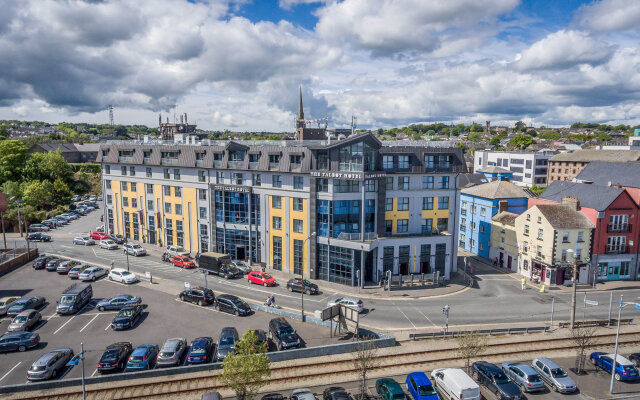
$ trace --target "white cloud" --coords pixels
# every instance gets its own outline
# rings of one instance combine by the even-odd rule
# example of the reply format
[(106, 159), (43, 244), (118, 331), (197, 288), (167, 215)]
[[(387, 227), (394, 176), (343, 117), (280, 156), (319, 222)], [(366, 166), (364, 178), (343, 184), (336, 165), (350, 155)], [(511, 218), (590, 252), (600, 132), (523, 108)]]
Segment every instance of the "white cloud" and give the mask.
[(25, 117), (28, 113), (29, 110), (27, 106), (23, 105), (20, 106), (11, 108), (12, 111), (17, 115), (21, 117)]
[(296, 6), (302, 4), (306, 4), (325, 3), (330, 1), (328, 0), (279, 0), (278, 3), (280, 7), (286, 10), (290, 10)]
[(603, 0), (599, 1), (595, 1), (587, 5), (583, 5), (577, 13), (577, 21), (583, 28), (596, 31), (638, 30), (640, 18), (640, 2), (636, 0)]

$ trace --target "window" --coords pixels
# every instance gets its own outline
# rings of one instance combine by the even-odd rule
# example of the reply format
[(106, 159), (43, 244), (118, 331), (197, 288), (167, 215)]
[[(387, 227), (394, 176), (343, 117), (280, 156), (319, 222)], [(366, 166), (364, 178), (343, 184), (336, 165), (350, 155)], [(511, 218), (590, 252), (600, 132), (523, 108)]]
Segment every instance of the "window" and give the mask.
[(484, 249), (484, 244), (485, 243), (481, 242), (479, 244), (479, 251), (483, 251)]
[(111, 189), (111, 180), (106, 180), (105, 183), (107, 189)]
[(199, 217), (202, 219), (206, 219), (207, 217), (207, 209), (204, 207), (199, 207)]
[(182, 215), (182, 205), (180, 204), (176, 204), (175, 207), (175, 214), (180, 215)]
[(181, 187), (176, 187), (178, 186), (174, 187), (174, 193), (176, 197), (181, 197)]
[(149, 211), (153, 211), (154, 209), (154, 201), (152, 200), (147, 200), (147, 210)]
[[(480, 223), (479, 229), (479, 233), (484, 233), (485, 231), (485, 225), (481, 224)], [(504, 238), (502, 238), (503, 240), (504, 243)]]
[(476, 214), (477, 209), (475, 205), (472, 205), (471, 208), (471, 212), (472, 214)]
[(206, 171), (200, 170), (198, 172), (198, 181), (201, 182), (205, 182), (206, 180)]
[(393, 221), (391, 220), (385, 220), (385, 232), (386, 234), (390, 234), (392, 233), (392, 229)]
[(433, 189), (434, 187), (434, 177), (432, 176), (423, 176), (423, 189)]
[(110, 165), (105, 165), (105, 174), (110, 174)]
[(302, 156), (299, 154), (295, 155), (290, 155), (290, 168), (293, 169), (299, 169), (301, 166), (301, 162)]
[(472, 221), (470, 224), (470, 229), (473, 230), (471, 231), (476, 230), (476, 222)]
[(409, 160), (409, 156), (407, 155), (401, 155), (399, 156), (398, 157), (398, 168), (401, 169), (409, 169), (410, 167)]
[(432, 210), (433, 208), (433, 197), (423, 197), (423, 210)]
[(409, 199), (408, 197), (404, 197), (402, 198), (398, 198), (398, 203), (397, 207), (398, 211), (408, 211), (409, 209)]
[(386, 190), (393, 190), (393, 177), (386, 177)]
[(350, 180), (334, 179), (333, 181), (334, 187), (333, 189), (335, 193), (354, 193), (359, 192), (359, 182), (354, 180)]
[(448, 189), (449, 187), (449, 177), (447, 176), (442, 176), (440, 179), (439, 189)]
[(303, 247), (304, 241), (295, 239), (294, 242), (294, 253), (293, 257), (294, 261), (294, 274), (303, 274)]
[(386, 198), (385, 201), (385, 211), (393, 211), (393, 198)]
[(435, 168), (435, 156), (431, 155), (425, 155), (425, 167), (428, 168)]
[(404, 233), (408, 232), (408, 220), (406, 219), (401, 219), (397, 220), (397, 232), (400, 233)]
[(131, 200), (133, 209), (134, 208), (138, 208), (137, 199), (138, 198), (132, 197)]
[(208, 226), (205, 224), (200, 224), (200, 234), (201, 238), (205, 238), (208, 237)]
[(280, 237), (275, 237), (274, 235), (273, 240), (273, 269), (281, 271), (282, 269), (282, 238)]
[(280, 159), (280, 155), (278, 154), (269, 154), (269, 169), (274, 169), (278, 168)]
[(272, 178), (272, 186), (275, 188), (281, 188), (282, 186), (282, 177), (279, 175), (273, 175)]
[(175, 169), (173, 170), (174, 172), (174, 180), (179, 180), (181, 175), (180, 174), (180, 169)]
[(575, 256), (577, 260), (581, 260), (581, 254), (582, 250), (583, 249), (580, 248), (576, 249), (576, 251)]
[(126, 181), (122, 181), (124, 182), (121, 182), (122, 191), (128, 191), (128, 183)]
[(131, 191), (133, 192), (137, 192), (137, 183), (135, 182), (131, 182)]
[(524, 234), (525, 236), (529, 236), (529, 225), (525, 225), (524, 228)]
[(238, 185), (242, 185), (243, 183), (243, 174), (234, 172), (233, 174), (232, 172), (232, 184)]
[(296, 233), (303, 233), (303, 222), (302, 220), (294, 219), (293, 222), (293, 231)]
[(129, 205), (129, 199), (127, 197), (123, 197), (122, 200), (123, 203), (123, 207), (128, 207)]
[(364, 184), (365, 186), (365, 191), (368, 192), (375, 192), (376, 190), (376, 180), (366, 180)]
[(486, 214), (486, 209), (483, 207), (481, 207), (480, 215), (484, 217)]
[(281, 196), (272, 196), (272, 207), (275, 209), (281, 209)]
[(529, 248), (529, 243), (526, 241), (524, 241), (523, 244), (523, 252), (526, 253), (528, 252)]
[(252, 185), (255, 186), (261, 186), (261, 174), (252, 174)]
[(543, 230), (541, 227), (538, 231), (538, 239), (542, 240), (543, 238)]
[(383, 169), (388, 170), (394, 169), (394, 156), (390, 155), (384, 155), (383, 158)]
[(329, 186), (327, 178), (321, 178), (316, 181), (317, 191), (320, 192), (328, 192), (328, 186)]
[(563, 238), (562, 242), (564, 243), (568, 243), (569, 241), (569, 232), (563, 232)]
[(530, 221), (530, 214), (527, 214), (526, 219), (528, 221)]
[(127, 172), (127, 170), (126, 166), (121, 166), (121, 175), (126, 176)]
[(130, 176), (135, 176), (135, 168), (134, 166), (130, 166), (129, 168), (129, 172)]
[(428, 234), (432, 233), (433, 229), (432, 224), (433, 226), (433, 219), (423, 219), (422, 222), (421, 228), (421, 232), (424, 234)]
[(296, 211), (303, 211), (303, 199), (301, 198), (294, 198), (293, 201), (293, 210)]
[(294, 176), (294, 189), (303, 189), (304, 185), (304, 178), (301, 176)]
[(170, 173), (168, 168), (164, 168), (163, 171), (164, 175), (164, 179), (170, 179)]
[(207, 193), (206, 189), (198, 189), (198, 192), (199, 200), (206, 200), (207, 198)]
[(577, 242), (584, 242), (583, 235), (584, 232), (583, 231), (579, 231), (578, 233)]
[(273, 229), (280, 230), (282, 229), (282, 224), (281, 217), (274, 216), (272, 219), (273, 224), (272, 225)]
[(112, 195), (108, 194), (106, 198), (107, 198), (107, 204), (112, 204)]
[(148, 167), (146, 169), (146, 177), (151, 178), (152, 176), (152, 168)]
[(538, 245), (537, 248), (537, 252), (536, 250), (537, 257), (542, 258), (543, 258), (542, 251), (542, 246)]
[(224, 172), (220, 171), (216, 171), (216, 183), (220, 184), (224, 183)]
[(540, 223), (542, 223), (542, 217), (540, 216), (538, 216), (537, 222)]
[(443, 209), (449, 209), (449, 197), (447, 196), (442, 196), (438, 197), (438, 209), (442, 210)]
[(400, 176), (399, 178), (398, 176), (397, 189), (400, 190), (408, 190), (409, 188), (409, 177), (407, 176)]
[(172, 213), (172, 207), (171, 203), (165, 203), (164, 206), (165, 213)]

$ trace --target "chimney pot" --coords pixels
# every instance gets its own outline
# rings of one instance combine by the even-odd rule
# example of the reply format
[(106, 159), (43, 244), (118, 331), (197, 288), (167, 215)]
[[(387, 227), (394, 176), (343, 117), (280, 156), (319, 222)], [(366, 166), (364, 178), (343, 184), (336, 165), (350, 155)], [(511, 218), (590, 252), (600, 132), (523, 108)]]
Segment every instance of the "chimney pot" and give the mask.
[(562, 200), (562, 204), (569, 205), (573, 210), (578, 211), (580, 210), (580, 202), (577, 198), (573, 197), (564, 197)]

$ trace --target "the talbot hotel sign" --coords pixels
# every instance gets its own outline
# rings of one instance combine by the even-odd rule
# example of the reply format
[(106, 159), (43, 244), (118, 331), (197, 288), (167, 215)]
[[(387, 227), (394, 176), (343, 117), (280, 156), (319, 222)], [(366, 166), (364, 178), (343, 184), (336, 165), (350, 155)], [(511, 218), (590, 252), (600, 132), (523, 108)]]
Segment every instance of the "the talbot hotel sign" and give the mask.
[(351, 180), (366, 180), (371, 179), (382, 178), (386, 177), (386, 172), (370, 172), (366, 173), (360, 172), (326, 172), (312, 171), (310, 173), (311, 177), (320, 178), (329, 178)]

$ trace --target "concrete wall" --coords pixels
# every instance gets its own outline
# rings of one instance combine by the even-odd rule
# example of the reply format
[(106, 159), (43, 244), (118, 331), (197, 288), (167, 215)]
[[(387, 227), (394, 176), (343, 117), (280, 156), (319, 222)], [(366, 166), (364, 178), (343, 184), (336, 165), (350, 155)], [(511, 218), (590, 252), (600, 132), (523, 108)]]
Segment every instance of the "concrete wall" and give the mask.
[[(0, 276), (5, 274), (33, 259), (37, 257), (39, 253), (37, 248), (32, 248), (27, 256), (27, 249), (17, 249), (18, 256), (10, 259), (0, 264)], [(0, 251), (0, 252), (11, 253), (12, 250), (4, 249)]]

